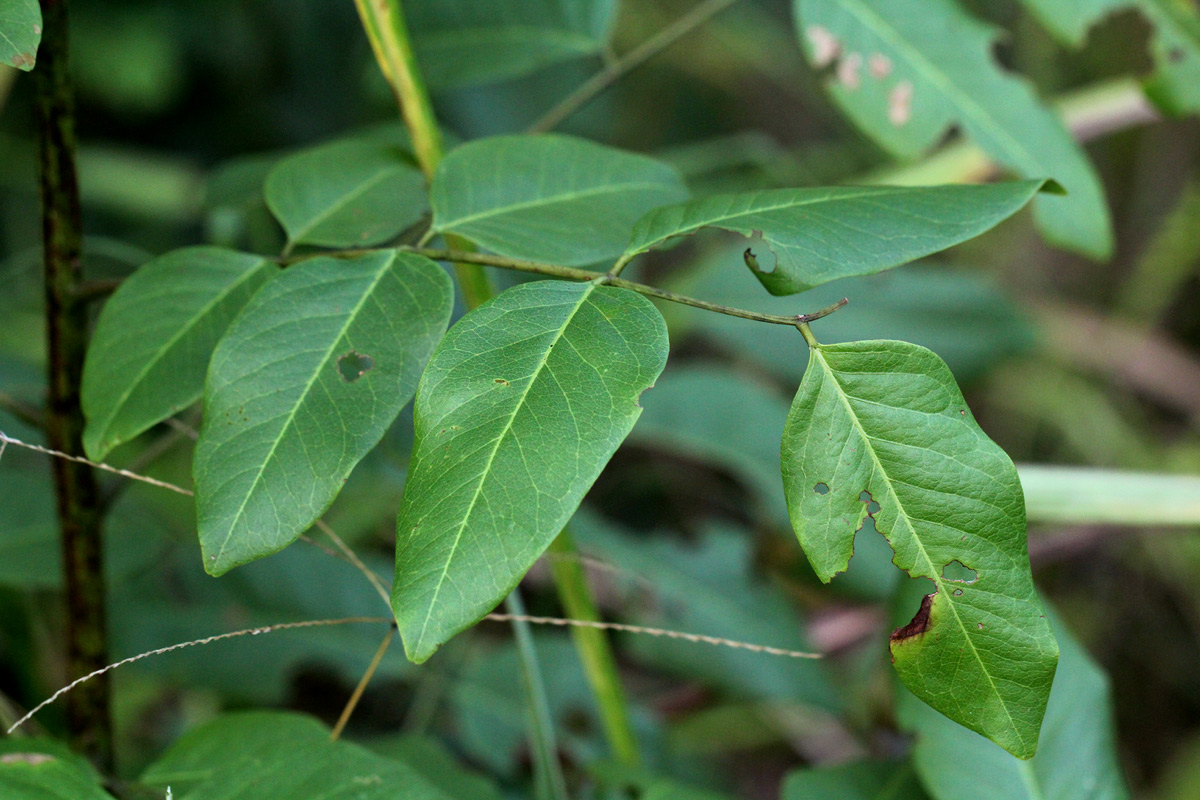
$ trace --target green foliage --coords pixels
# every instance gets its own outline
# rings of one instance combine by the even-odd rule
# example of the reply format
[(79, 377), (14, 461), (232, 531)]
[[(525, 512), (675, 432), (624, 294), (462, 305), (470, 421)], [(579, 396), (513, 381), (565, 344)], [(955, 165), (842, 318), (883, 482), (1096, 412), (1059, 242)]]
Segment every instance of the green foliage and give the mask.
[(42, 20), (40, 6), (38, 0), (0, 0), (0, 64), (14, 67), (28, 72), (33, 69), (36, 61), (36, 55), (42, 32)]
[(1020, 473), (1030, 520), (1041, 522), (1069, 522), (1079, 524), (1193, 526), (1200, 524), (1200, 478), (1186, 475), (1167, 475), (1126, 471), (1032, 465), (1021, 466)]
[(431, 186), (434, 231), (455, 233), (501, 255), (573, 266), (591, 264), (620, 254), (635, 221), (651, 208), (685, 199), (688, 193), (675, 169), (649, 158), (561, 135), (493, 137), (464, 145), (450, 153), (440, 164)]
[(0, 785), (6, 800), (112, 800), (112, 796), (101, 788), (101, 776), (81, 757), (73, 753), (61, 743), (43, 739), (26, 739), (6, 737), (0, 740)]
[(617, 7), (615, 0), (492, 0), (482, 3), (465, 0), (416, 0), (404, 4), (412, 27), (418, 57), (431, 87), (442, 88), (490, 82), (522, 75), (544, 67), (598, 53), (605, 47)]
[(870, 138), (901, 158), (918, 157), (941, 139), (949, 127), (957, 125), (976, 144), (1003, 166), (1027, 178), (1052, 178), (1066, 188), (1068, 196), (1041, 196), (1035, 203), (1035, 215), (1046, 236), (1055, 243), (1097, 258), (1106, 258), (1112, 251), (1112, 232), (1102, 188), (1092, 166), (1057, 117), (1041, 104), (1026, 83), (1005, 73), (991, 58), (994, 31), (964, 13), (953, 0), (833, 0), (795, 0), (798, 31), (810, 63), (819, 68), (837, 65), (826, 86), (835, 102)]
[(772, 295), (794, 294), (836, 279), (879, 272), (947, 248), (986, 231), (1019, 210), (1039, 191), (1041, 180), (983, 186), (903, 187), (851, 187), (772, 190), (736, 195), (721, 195), (652, 211), (639, 221), (621, 262), (670, 240), (709, 226), (734, 231), (752, 239), (761, 239), (777, 259), (774, 267), (762, 268), (755, 257), (747, 255), (747, 264)]
[(396, 575), (391, 601), (409, 658), (423, 662), (447, 639), (477, 621), (507, 595), (574, 513), (577, 505), (641, 413), (638, 399), (663, 369), (667, 351), (666, 329), (660, 315), (648, 301), (632, 292), (598, 285), (541, 282), (514, 287), (460, 319), (443, 342), (424, 373), (415, 403), (416, 444), (397, 526)]
[(787, 776), (781, 794), (781, 800), (925, 800), (927, 796), (910, 764), (901, 762), (861, 761), (842, 766), (797, 770)]
[[(1057, 658), (1057, 649), (1034, 589), (1024, 540), (1025, 512), (1018, 475), (1009, 457), (978, 428), (947, 366), (930, 351), (905, 342), (873, 341), (815, 347), (783, 433), (782, 460), (788, 507), (797, 536), (819, 578), (827, 582), (846, 568), (853, 553), (853, 536), (869, 514), (896, 554), (894, 563), (914, 577), (930, 578), (936, 587), (911, 623), (892, 634), (891, 655), (901, 679), (920, 699), (1024, 759), (1033, 756)], [(955, 561), (976, 573), (973, 580), (957, 579), (944, 571)]]
[(305, 244), (333, 247), (366, 247), (387, 241), (421, 218), (427, 207), (423, 177), (406, 153), (385, 141), (352, 140), (323, 145), (286, 158), (272, 168), (265, 180), (264, 191), (266, 203), (286, 231), (289, 247)]
[(290, 544), (330, 506), (353, 467), (376, 444), (414, 392), (424, 366), (449, 321), (452, 298), (449, 277), (435, 263), (409, 254), (382, 252), (349, 260), (313, 259), (288, 270), (254, 296), (216, 348), (205, 385), (204, 420), (194, 460), (199, 535), (206, 569), (214, 576)]
[(82, 384), (82, 403), (87, 422), (83, 443), (90, 457), (102, 460), (112, 449), (193, 404), (201, 397), (210, 356), (222, 334), (256, 290), (276, 273), (276, 267), (264, 258), (210, 247), (193, 247), (177, 250), (150, 261), (124, 282), (104, 306), (89, 348)]

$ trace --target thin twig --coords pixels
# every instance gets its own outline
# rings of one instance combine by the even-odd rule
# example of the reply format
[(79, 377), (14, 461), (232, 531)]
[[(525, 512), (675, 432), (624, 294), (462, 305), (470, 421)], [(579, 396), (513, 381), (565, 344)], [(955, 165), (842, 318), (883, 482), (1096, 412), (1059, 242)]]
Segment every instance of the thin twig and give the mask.
[(371, 661), (344, 708), (330, 735), (330, 741), (337, 741), (358, 704), (366, 688), (379, 666), (390, 645), (395, 633), (396, 629), (393, 625), (388, 631)]
[(51, 456), (86, 465), (124, 477), (167, 489), (186, 496), (195, 496), (192, 491), (173, 484), (99, 462), (94, 461), (57, 450), (27, 443), (9, 436), (0, 430), (0, 442), (13, 445)]
[(531, 133), (543, 133), (553, 129), (609, 88), (623, 76), (700, 26), (719, 13), (734, 4), (738, 0), (705, 0), (627, 53), (607, 63), (602, 70), (591, 77), (544, 114), (527, 129)]

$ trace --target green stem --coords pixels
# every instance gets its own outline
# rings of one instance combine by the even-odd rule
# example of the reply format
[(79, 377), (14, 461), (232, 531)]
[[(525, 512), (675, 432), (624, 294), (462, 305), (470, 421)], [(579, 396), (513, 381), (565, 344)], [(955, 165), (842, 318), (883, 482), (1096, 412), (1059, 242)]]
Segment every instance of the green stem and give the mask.
[(703, 24), (720, 12), (733, 5), (738, 0), (706, 0), (694, 6), (691, 10), (627, 53), (607, 63), (604, 68), (578, 87), (531, 125), (527, 131), (533, 133), (542, 133), (553, 129), (601, 94), (626, 74)]
[[(607, 739), (617, 760), (626, 767), (639, 768), (642, 762), (625, 695), (608, 637), (598, 628), (572, 627), (571, 633), (593, 693), (599, 705)], [(577, 557), (578, 553), (568, 529), (564, 529), (551, 545), (549, 551), (564, 557), (550, 560), (553, 578), (567, 616), (573, 619), (600, 622), (600, 616), (588, 586), (584, 572)]]
[(526, 612), (519, 590), (514, 588), (506, 600), (506, 607), (509, 613), (515, 617), (512, 622), (526, 688), (530, 701), (538, 783), (543, 787), (544, 797), (550, 800), (568, 800), (566, 785), (558, 755), (552, 716), (533, 641), (529, 622), (524, 620)]
[[(82, 243), (80, 205), (75, 156), (74, 98), (68, 67), (68, 21), (65, 0), (41, 0), (44, 31), (36, 75), (39, 135), (49, 381), (46, 433), (49, 447), (74, 455), (82, 455), (83, 417), (80, 404), (80, 385), (87, 344), (87, 307), (74, 299), (82, 277)], [(68, 680), (74, 680), (101, 668), (108, 662), (100, 494), (94, 474), (89, 466), (63, 459), (53, 460), (65, 584)], [(73, 745), (106, 773), (113, 764), (110, 684), (105, 674), (81, 685), (66, 698), (68, 721)]]

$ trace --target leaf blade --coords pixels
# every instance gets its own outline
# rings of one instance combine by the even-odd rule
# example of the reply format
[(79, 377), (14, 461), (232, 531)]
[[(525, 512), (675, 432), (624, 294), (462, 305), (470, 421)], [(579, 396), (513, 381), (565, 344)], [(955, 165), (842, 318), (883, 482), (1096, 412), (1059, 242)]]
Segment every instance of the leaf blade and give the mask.
[[(853, 552), (853, 535), (870, 513), (895, 553), (894, 563), (912, 576), (932, 579), (937, 591), (926, 598), (913, 622), (892, 634), (892, 660), (904, 684), (926, 703), (1026, 759), (1034, 754), (1058, 651), (1033, 586), (1026, 547), (1024, 507), (1017, 471), (1005, 453), (977, 427), (949, 370), (931, 351), (904, 342), (874, 341), (815, 347), (787, 421), (782, 444), (783, 473), (789, 512), (798, 538), (819, 577), (826, 582), (845, 569)], [(956, 561), (976, 573), (970, 583), (945, 576), (945, 569)]]
[(391, 601), (409, 658), (420, 663), (453, 635), (477, 621), (507, 594), (560, 530), (640, 414), (637, 397), (653, 383), (666, 361), (666, 331), (661, 317), (649, 302), (635, 293), (591, 283), (571, 284), (544, 281), (514, 287), (462, 318), (446, 338), (423, 376), (415, 407), (416, 446), (397, 526), (397, 568)]
[(205, 388), (205, 417), (194, 459), (199, 532), (206, 570), (215, 575), (291, 544), (332, 502), (351, 469), (379, 440), (415, 390), (419, 374), (448, 323), (453, 295), (448, 275), (434, 263), (409, 253), (384, 252), (349, 260), (314, 258), (290, 269), (255, 296), (216, 348)]
[(1031, 199), (1044, 184), (1040, 180), (976, 186), (900, 187), (839, 187), (773, 190), (718, 196), (654, 210), (638, 221), (621, 261), (626, 261), (676, 236), (689, 235), (707, 226), (761, 238), (778, 259), (773, 270), (764, 270), (748, 259), (748, 266), (768, 291), (775, 295), (794, 294), (839, 278), (870, 274), (911, 261), (979, 235), (1015, 213)]
[(42, 22), (41, 9), (37, 0), (7, 0), (0, 8), (0, 64), (13, 67), (28, 72), (35, 68), (36, 56), (42, 33)]

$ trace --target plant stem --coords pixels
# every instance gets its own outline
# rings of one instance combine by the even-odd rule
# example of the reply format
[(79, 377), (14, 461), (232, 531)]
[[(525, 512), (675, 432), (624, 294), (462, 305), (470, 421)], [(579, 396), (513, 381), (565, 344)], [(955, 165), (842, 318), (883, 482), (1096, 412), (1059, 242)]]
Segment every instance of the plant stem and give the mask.
[(738, 0), (704, 0), (669, 25), (625, 54), (605, 65), (603, 69), (587, 80), (548, 111), (527, 129), (532, 133), (540, 133), (552, 130), (602, 93), (622, 77), (706, 22), (717, 14), (734, 4)]
[[(628, 709), (628, 705), (613, 653), (603, 632), (597, 628), (572, 627), (571, 633), (582, 662), (590, 685), (599, 705), (607, 739), (617, 760), (626, 767), (639, 768), (642, 762)], [(550, 560), (552, 574), (567, 617), (573, 619), (600, 622), (600, 617), (587, 583), (583, 569), (577, 558), (578, 552), (568, 530), (564, 529), (551, 545), (550, 552), (569, 556)]]
[(512, 622), (527, 692), (530, 701), (535, 750), (535, 767), (539, 767), (538, 772), (539, 783), (544, 787), (545, 797), (551, 800), (568, 800), (566, 784), (558, 757), (553, 721), (533, 641), (529, 623), (523, 619), (527, 614), (518, 588), (514, 589), (504, 603), (509, 613), (516, 618)]
[[(82, 241), (79, 192), (75, 159), (74, 97), (69, 74), (66, 0), (41, 0), (44, 32), (35, 74), (37, 81), (37, 113), (40, 142), (40, 172), (45, 272), (44, 276), (48, 343), (49, 385), (46, 430), (50, 448), (81, 456), (84, 421), (80, 404), (80, 385), (87, 344), (87, 307), (74, 299), (82, 277), (81, 260)], [(107, 653), (101, 498), (91, 467), (63, 459), (53, 461), (65, 581), (68, 678), (73, 680), (107, 665)], [(106, 675), (86, 683), (66, 701), (72, 745), (105, 772), (111, 771), (113, 761), (110, 708), (110, 685)]]

